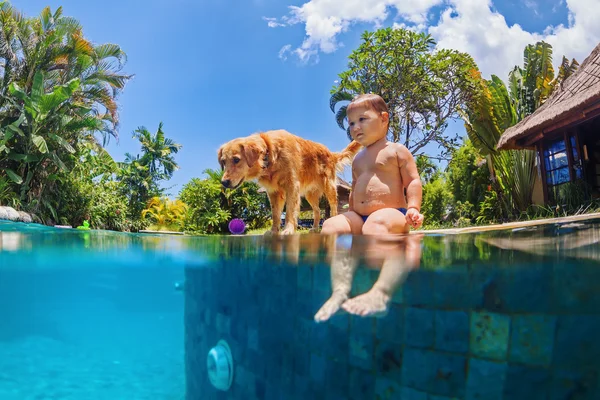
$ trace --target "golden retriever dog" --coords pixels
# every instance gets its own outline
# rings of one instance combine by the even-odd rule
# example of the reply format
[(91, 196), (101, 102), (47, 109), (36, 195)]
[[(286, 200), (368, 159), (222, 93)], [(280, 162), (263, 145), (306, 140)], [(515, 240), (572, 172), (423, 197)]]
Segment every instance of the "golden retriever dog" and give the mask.
[(312, 207), (314, 218), (313, 229), (318, 229), (320, 218), (319, 200), (324, 193), (330, 206), (332, 216), (337, 215), (337, 207), (338, 201), (336, 184), (337, 178), (336, 173), (350, 163), (362, 146), (353, 140), (342, 152), (332, 152), (322, 144), (301, 138), (284, 130), (275, 130), (253, 134), (246, 137), (234, 139), (222, 145), (218, 151), (218, 160), (223, 170), (222, 185), (227, 188), (235, 189), (247, 180), (255, 180), (266, 189), (271, 207), (273, 222), (271, 232), (278, 233), (284, 204), (286, 208), (285, 226), (280, 234), (294, 234), (300, 210), (301, 196), (304, 196)]

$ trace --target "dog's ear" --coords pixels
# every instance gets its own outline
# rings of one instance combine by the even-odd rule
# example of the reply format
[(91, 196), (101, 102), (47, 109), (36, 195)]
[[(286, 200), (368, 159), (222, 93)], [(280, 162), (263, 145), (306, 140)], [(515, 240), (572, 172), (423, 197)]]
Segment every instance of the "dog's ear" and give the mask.
[(218, 161), (222, 171), (224, 168), (224, 164), (221, 158), (222, 158), (223, 149), (221, 146), (218, 150)]
[(242, 145), (242, 150), (244, 153), (245, 158), (248, 165), (250, 167), (257, 163), (258, 160), (260, 155), (260, 150), (257, 145), (253, 143), (250, 143), (243, 146)]

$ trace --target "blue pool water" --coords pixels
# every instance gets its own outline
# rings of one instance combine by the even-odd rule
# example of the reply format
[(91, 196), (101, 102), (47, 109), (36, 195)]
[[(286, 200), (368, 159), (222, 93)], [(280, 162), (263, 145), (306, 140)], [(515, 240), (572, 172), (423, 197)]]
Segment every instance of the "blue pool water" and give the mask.
[[(286, 237), (171, 237), (57, 229), (0, 221), (0, 400), (51, 399), (169, 399), (425, 399), (600, 399), (600, 222), (591, 222), (476, 234), (417, 236), (410, 247), (406, 239), (382, 243), (363, 237), (332, 239), (315, 234)], [(394, 261), (388, 275), (399, 279), (387, 312), (376, 317), (358, 317), (342, 311), (318, 325), (312, 318), (331, 295), (331, 256), (349, 251), (360, 264), (353, 277), (352, 297), (368, 291), (380, 277), (381, 260), (392, 257)], [(206, 356), (219, 340), (226, 340), (234, 357), (233, 381), (229, 391), (219, 391), (210, 384)], [(408, 269), (415, 242), (420, 264)]]

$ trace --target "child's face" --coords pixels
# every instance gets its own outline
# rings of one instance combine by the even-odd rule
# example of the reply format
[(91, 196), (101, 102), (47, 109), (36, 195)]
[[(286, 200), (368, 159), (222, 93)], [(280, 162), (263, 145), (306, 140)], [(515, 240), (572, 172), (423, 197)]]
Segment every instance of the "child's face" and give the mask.
[(353, 139), (365, 147), (372, 144), (386, 136), (389, 116), (387, 112), (379, 112), (367, 107), (358, 107), (352, 109), (347, 116), (349, 122), (350, 132)]

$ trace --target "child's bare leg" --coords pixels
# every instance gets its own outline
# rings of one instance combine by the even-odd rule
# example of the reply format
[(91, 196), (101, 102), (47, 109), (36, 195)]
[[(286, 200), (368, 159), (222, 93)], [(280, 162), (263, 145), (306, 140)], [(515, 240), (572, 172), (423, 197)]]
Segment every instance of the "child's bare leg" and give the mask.
[(321, 234), (330, 234), (329, 246), (331, 258), (331, 267), (332, 295), (317, 312), (314, 318), (316, 322), (323, 322), (327, 320), (338, 311), (341, 305), (347, 300), (351, 290), (352, 282), (357, 263), (351, 252), (352, 242), (352, 237), (349, 235), (362, 227), (362, 218), (357, 214), (353, 212), (343, 214), (333, 217), (324, 222)]
[(362, 316), (382, 316), (386, 314), (388, 310), (389, 304), (394, 293), (403, 282), (407, 276), (410, 270), (404, 262), (403, 257), (387, 257), (384, 261), (378, 279), (370, 290), (363, 294), (348, 300), (343, 303), (341, 307), (346, 311), (352, 314)]
[(349, 250), (343, 250), (334, 255), (331, 265), (332, 295), (316, 313), (314, 318), (316, 322), (323, 322), (327, 320), (339, 310), (342, 305), (348, 298), (351, 290), (354, 273), (356, 269), (357, 263)]
[(415, 259), (420, 260), (420, 238), (410, 238), (410, 235), (403, 236), (389, 235), (390, 233), (403, 232), (406, 228), (404, 216), (398, 210), (386, 209), (378, 212), (373, 221), (368, 220), (363, 227), (363, 233), (373, 235), (384, 235), (376, 237), (369, 251), (375, 251), (380, 254), (385, 254), (380, 274), (377, 281), (369, 291), (343, 303), (342, 308), (352, 314), (363, 316), (380, 316), (386, 314), (393, 294), (403, 282), (409, 273), (415, 266)]

